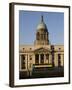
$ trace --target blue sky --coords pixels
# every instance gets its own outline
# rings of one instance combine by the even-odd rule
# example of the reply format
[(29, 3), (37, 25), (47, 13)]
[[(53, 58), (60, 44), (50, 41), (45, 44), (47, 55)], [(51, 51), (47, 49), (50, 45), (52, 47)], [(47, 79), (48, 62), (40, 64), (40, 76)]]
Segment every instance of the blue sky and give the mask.
[(34, 44), (34, 41), (36, 36), (37, 26), (40, 22), (41, 18), (41, 15), (43, 15), (44, 19), (44, 21), (48, 29), (49, 35), (49, 39), (51, 44), (59, 44), (57, 45), (62, 44), (64, 44), (64, 13), (54, 12), (40, 12), (28, 11), (20, 10), (19, 13), (19, 43), (22, 44), (27, 44), (25, 45), (29, 44), (28, 45)]

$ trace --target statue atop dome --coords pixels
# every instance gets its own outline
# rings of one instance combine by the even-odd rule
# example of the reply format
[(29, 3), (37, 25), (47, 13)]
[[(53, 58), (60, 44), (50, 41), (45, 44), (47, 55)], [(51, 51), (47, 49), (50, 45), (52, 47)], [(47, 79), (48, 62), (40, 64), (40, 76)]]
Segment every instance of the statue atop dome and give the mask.
[(41, 22), (43, 22), (43, 15), (41, 15)]

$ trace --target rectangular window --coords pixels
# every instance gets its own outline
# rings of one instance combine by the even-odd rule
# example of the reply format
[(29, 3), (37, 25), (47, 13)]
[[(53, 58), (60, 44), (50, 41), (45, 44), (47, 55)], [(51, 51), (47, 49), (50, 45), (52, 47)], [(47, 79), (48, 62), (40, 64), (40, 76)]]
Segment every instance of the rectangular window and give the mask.
[(37, 53), (35, 56), (35, 64), (39, 64), (39, 55)]
[(61, 54), (58, 54), (58, 66), (61, 66)]
[(30, 60), (32, 60), (32, 55), (29, 56)]
[(49, 60), (49, 54), (46, 54), (46, 59)]
[(43, 64), (44, 64), (44, 54), (39, 55), (41, 56), (40, 60), (41, 58), (40, 63)]
[(25, 55), (21, 55), (21, 69), (25, 69)]

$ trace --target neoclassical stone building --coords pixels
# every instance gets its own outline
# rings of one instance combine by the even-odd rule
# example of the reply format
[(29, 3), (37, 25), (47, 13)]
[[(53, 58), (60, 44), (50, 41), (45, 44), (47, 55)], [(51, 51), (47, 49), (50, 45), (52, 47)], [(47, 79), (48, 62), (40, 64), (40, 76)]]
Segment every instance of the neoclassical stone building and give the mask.
[(64, 46), (62, 45), (51, 45), (49, 39), (49, 33), (46, 25), (43, 19), (43, 16), (41, 16), (41, 20), (37, 27), (36, 36), (36, 40), (34, 41), (34, 45), (20, 45), (19, 56), (19, 70), (22, 71), (31, 71), (34, 69), (32, 68), (39, 67), (37, 68), (43, 67), (41, 68), (46, 67), (59, 67), (64, 66)]

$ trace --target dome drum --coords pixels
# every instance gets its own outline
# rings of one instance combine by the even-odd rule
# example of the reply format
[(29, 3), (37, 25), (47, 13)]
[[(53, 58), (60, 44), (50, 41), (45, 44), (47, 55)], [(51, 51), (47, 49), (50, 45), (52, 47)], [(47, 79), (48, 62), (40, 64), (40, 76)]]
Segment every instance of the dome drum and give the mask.
[(41, 22), (38, 24), (37, 29), (36, 36), (35, 45), (48, 45), (49, 44), (49, 40), (48, 35), (49, 35), (47, 27), (45, 23), (44, 24), (43, 16), (41, 16)]

